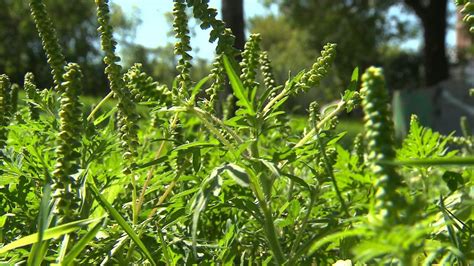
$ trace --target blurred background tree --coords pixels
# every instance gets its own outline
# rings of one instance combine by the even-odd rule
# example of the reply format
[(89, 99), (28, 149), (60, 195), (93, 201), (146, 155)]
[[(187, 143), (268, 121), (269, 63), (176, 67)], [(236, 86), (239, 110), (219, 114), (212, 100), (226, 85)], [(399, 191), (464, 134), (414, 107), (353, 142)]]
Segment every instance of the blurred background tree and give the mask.
[[(447, 24), (446, 0), (388, 0), (384, 1), (362, 0), (259, 0), (269, 5), (277, 6), (277, 12), (246, 19), (243, 0), (213, 0), (211, 6), (219, 1), (222, 17), (236, 36), (236, 47), (241, 49), (249, 32), (261, 32), (263, 49), (268, 51), (273, 64), (277, 80), (282, 83), (291, 75), (311, 66), (323, 45), (328, 42), (338, 43), (338, 55), (331, 74), (317, 90), (312, 90), (312, 95), (295, 100), (304, 107), (316, 97), (325, 101), (330, 101), (338, 97), (355, 66), (362, 68), (375, 64), (384, 67), (390, 89), (411, 89), (433, 84), (446, 78), (447, 62), (445, 39)], [(88, 94), (105, 94), (107, 89), (96, 28), (95, 6), (92, 0), (67, 1), (63, 0), (44, 0), (57, 30), (67, 59), (79, 63), (85, 73), (85, 89)], [(25, 72), (30, 71), (35, 73), (41, 87), (50, 86), (51, 80), (39, 37), (29, 14), (28, 1), (0, 0), (0, 36), (3, 40), (0, 44), (0, 72), (8, 74), (16, 82), (21, 83)], [(141, 13), (128, 9), (122, 9), (117, 3), (127, 3), (113, 0), (112, 5), (113, 14), (112, 18), (124, 67), (129, 67), (136, 62), (142, 63), (146, 72), (162, 83), (171, 84), (176, 74), (176, 59), (173, 54), (172, 39), (160, 36), (169, 42), (150, 47), (136, 41), (136, 29), (142, 24)], [(197, 80), (205, 76), (212, 58), (198, 58), (194, 59), (193, 75)], [(424, 53), (411, 49), (400, 48), (402, 43), (415, 38), (423, 40)], [(197, 24), (190, 19), (191, 33)], [(409, 17), (419, 18), (420, 24)], [(159, 4), (171, 4), (171, 0)], [(204, 47), (198, 49), (213, 49)]]
[[(387, 79), (392, 88), (402, 89), (415, 87), (420, 85), (420, 70), (421, 57), (415, 52), (398, 48), (399, 44), (417, 35), (418, 31), (415, 23), (404, 16), (390, 14), (389, 10), (398, 4), (399, 12), (406, 12), (396, 0), (380, 1), (362, 0), (344, 1), (322, 0), (279, 0), (275, 1), (265, 1), (269, 4), (278, 4), (281, 14), (277, 17), (262, 17), (254, 18), (251, 22), (251, 31), (261, 32), (263, 40), (264, 49), (269, 50), (270, 58), (275, 62), (278, 79), (286, 79), (288, 74), (284, 69), (290, 69), (295, 73), (303, 68), (309, 67), (318, 54), (318, 50), (327, 42), (338, 43), (338, 52), (331, 75), (322, 85), (329, 89), (316, 91), (314, 96), (330, 100), (336, 98), (345, 84), (353, 69), (357, 66), (363, 69), (370, 65), (378, 65), (386, 68)], [(304, 103), (310, 103), (310, 99)]]
[[(107, 85), (103, 72), (103, 66), (99, 45), (99, 38), (97, 32), (96, 14), (94, 1), (88, 0), (77, 0), (73, 1), (63, 0), (44, 0), (47, 8), (56, 29), (67, 61), (79, 63), (84, 74), (84, 88), (88, 94), (105, 94)], [(8, 0), (0, 0), (0, 36), (1, 40), (0, 47), (0, 72), (9, 75), (14, 82), (22, 84), (24, 73), (33, 71), (37, 83), (41, 87), (49, 87), (52, 83), (49, 67), (46, 62), (46, 58), (42, 48), (41, 42), (30, 14), (28, 1)], [(112, 5), (113, 12), (112, 21), (120, 36), (128, 37), (132, 33), (137, 23), (127, 18), (119, 6)]]

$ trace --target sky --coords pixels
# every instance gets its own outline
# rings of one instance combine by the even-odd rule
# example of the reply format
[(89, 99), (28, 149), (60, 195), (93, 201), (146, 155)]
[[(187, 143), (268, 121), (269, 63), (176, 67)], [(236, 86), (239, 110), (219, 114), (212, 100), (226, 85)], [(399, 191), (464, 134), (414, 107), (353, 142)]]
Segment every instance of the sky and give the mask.
[[(174, 43), (174, 38), (168, 35), (171, 29), (171, 25), (167, 21), (165, 14), (172, 11), (173, 4), (173, 0), (111, 0), (112, 3), (119, 4), (127, 15), (138, 16), (142, 22), (136, 30), (135, 42), (149, 48), (155, 48), (159, 46), (164, 46), (168, 43)], [(203, 31), (198, 27), (196, 27), (196, 35), (191, 40), (191, 46), (193, 47), (192, 56), (210, 60), (213, 58), (215, 45), (208, 42), (208, 38), (210, 30)], [(278, 14), (278, 8), (275, 4), (268, 8), (264, 6), (261, 0), (244, 0), (244, 14), (246, 20), (256, 16), (263, 16), (273, 14)], [(418, 39), (414, 39), (403, 43), (402, 46), (409, 49), (419, 49), (422, 42)], [(454, 32), (451, 28), (448, 32), (447, 40), (448, 46), (453, 47), (455, 38)], [(220, 4), (221, 0), (209, 0), (209, 6), (215, 8), (220, 11), (221, 6)], [(403, 14), (399, 10), (395, 9), (390, 12)], [(453, 19), (450, 19), (450, 24), (454, 23)]]
[[(170, 42), (174, 42), (174, 38), (168, 35), (171, 29), (171, 26), (166, 19), (165, 14), (172, 11), (173, 4), (173, 0), (112, 0), (111, 2), (120, 5), (125, 13), (138, 15), (142, 22), (137, 28), (135, 38), (135, 42), (150, 48), (154, 48), (158, 46), (163, 46)], [(208, 41), (210, 30), (202, 30), (196, 26), (196, 36), (190, 40), (193, 48), (192, 56), (211, 60), (214, 55), (215, 44), (210, 44)], [(262, 1), (256, 0), (244, 0), (244, 15), (246, 20), (252, 17), (263, 15), (278, 14), (278, 6), (274, 5), (269, 9), (264, 7)], [(209, 0), (209, 6), (217, 9), (220, 14), (221, 0)], [(218, 17), (221, 18), (219, 13)]]

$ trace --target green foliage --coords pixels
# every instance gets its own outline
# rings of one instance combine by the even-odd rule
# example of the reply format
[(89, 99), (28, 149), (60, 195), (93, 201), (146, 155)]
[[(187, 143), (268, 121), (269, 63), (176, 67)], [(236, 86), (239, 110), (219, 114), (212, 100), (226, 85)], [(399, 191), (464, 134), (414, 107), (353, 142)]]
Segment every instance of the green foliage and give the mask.
[[(189, 7), (205, 27), (212, 27), (211, 40), (219, 40), (214, 70), (196, 79), (189, 75), (185, 49), (175, 49), (183, 61), (173, 87), (156, 83), (139, 63), (122, 74), (115, 48), (107, 1), (96, 0), (107, 74), (112, 92), (91, 108), (81, 108), (80, 92), (82, 76), (78, 64), (68, 64), (61, 79), (61, 93), (48, 89), (38, 92), (31, 73), (25, 76), (26, 99), (20, 102), (13, 116), (11, 86), (6, 76), (1, 76), (0, 107), (2, 138), (0, 176), (0, 263), (115, 265), (145, 264), (158, 265), (256, 264), (299, 265), (325, 265), (348, 259), (352, 263), (409, 265), (430, 264), (468, 265), (474, 260), (472, 230), (473, 218), (472, 201), (473, 161), (470, 146), (455, 147), (453, 136), (444, 136), (423, 127), (414, 118), (407, 138), (396, 148), (384, 79), (380, 68), (369, 68), (362, 77), (362, 86), (359, 94), (359, 71), (355, 69), (339, 101), (325, 107), (313, 101), (308, 111), (308, 120), (285, 113), (282, 106), (296, 93), (320, 86), (334, 59), (334, 45), (327, 45), (312, 68), (291, 76), (283, 84), (273, 78), (272, 67), (258, 35), (252, 35), (241, 55), (244, 60), (241, 65), (236, 63), (226, 28), (204, 1), (177, 1), (175, 15), (181, 17)], [(339, 119), (341, 113), (355, 109), (361, 101), (366, 116), (364, 130), (350, 146), (345, 128), (360, 132), (360, 128)], [(238, 107), (235, 113), (230, 112), (232, 98), (219, 109), (215, 105), (217, 94), (228, 78)], [(180, 42), (187, 42), (189, 36), (182, 24), (179, 28)]]

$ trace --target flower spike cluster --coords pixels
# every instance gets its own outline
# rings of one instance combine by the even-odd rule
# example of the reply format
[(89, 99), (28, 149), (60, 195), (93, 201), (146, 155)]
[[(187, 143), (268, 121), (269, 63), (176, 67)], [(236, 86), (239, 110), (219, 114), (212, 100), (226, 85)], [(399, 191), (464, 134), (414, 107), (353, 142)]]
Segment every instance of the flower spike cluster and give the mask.
[(201, 21), (200, 27), (203, 29), (207, 29), (211, 27), (212, 29), (210, 33), (209, 42), (213, 43), (216, 39), (218, 42), (216, 48), (216, 55), (224, 54), (230, 57), (232, 57), (237, 54), (237, 50), (233, 46), (235, 41), (235, 37), (229, 29), (225, 27), (225, 23), (221, 20), (217, 19), (217, 10), (208, 6), (208, 0), (186, 0), (188, 6), (193, 6), (193, 16)]
[(11, 85), (10, 98), (10, 114), (11, 116), (15, 116), (18, 106), (18, 98), (19, 90), (20, 88), (18, 84), (15, 83)]
[(126, 88), (130, 91), (133, 101), (138, 102), (155, 101), (161, 103), (159, 104), (167, 105), (171, 104), (171, 93), (166, 86), (162, 86), (151, 77), (144, 72), (141, 64), (137, 63), (130, 68), (124, 76), (124, 80)]
[(261, 39), (260, 34), (251, 34), (248, 40), (245, 45), (244, 50), (242, 53), (242, 61), (240, 64), (242, 73), (240, 77), (245, 88), (249, 90), (253, 89), (256, 85), (256, 69), (258, 69), (259, 60), (260, 54), (260, 49), (259, 45)]
[(321, 56), (317, 58), (317, 61), (313, 64), (312, 68), (301, 77), (299, 83), (296, 87), (295, 93), (302, 91), (306, 91), (313, 87), (318, 86), (320, 82), (327, 74), (336, 55), (336, 44), (328, 43), (323, 48), (321, 52)]
[(173, 25), (173, 29), (175, 33), (175, 37), (179, 40), (175, 43), (174, 52), (175, 54), (181, 56), (176, 67), (179, 73), (177, 80), (178, 85), (177, 92), (174, 93), (174, 95), (181, 99), (189, 97), (188, 89), (189, 91), (191, 84), (191, 80), (190, 73), (191, 65), (190, 61), (193, 57), (187, 52), (191, 51), (190, 40), (188, 25), (188, 18), (186, 12), (186, 6), (183, 0), (174, 0), (173, 14), (174, 18)]
[(48, 62), (52, 70), (53, 79), (55, 84), (59, 89), (61, 93), (60, 84), (61, 86), (62, 79), (64, 72), (64, 67), (66, 64), (65, 58), (60, 47), (58, 38), (54, 29), (52, 21), (47, 13), (46, 8), (42, 0), (30, 0), (30, 7), (31, 13), (37, 28), (39, 34), (42, 40), (43, 47), (46, 53)]
[(397, 188), (401, 187), (401, 178), (396, 172), (394, 166), (384, 164), (380, 161), (395, 159), (395, 147), (393, 123), (390, 110), (388, 93), (385, 87), (385, 81), (381, 68), (371, 67), (366, 70), (362, 77), (362, 84), (361, 93), (363, 97), (362, 104), (365, 116), (364, 116), (367, 147), (369, 153), (367, 159), (370, 165), (371, 171), (375, 174), (376, 178), (375, 188), (376, 192), (375, 197), (375, 208), (376, 216), (387, 224), (392, 224), (397, 221), (398, 216), (398, 212), (402, 207), (402, 202), (397, 192)]
[(274, 93), (276, 93), (277, 86), (274, 75), (272, 70), (271, 63), (268, 57), (268, 53), (266, 51), (262, 51), (260, 54), (259, 61), (260, 65), (260, 69), (262, 73), (263, 79), (264, 84), (267, 90), (271, 92), (270, 95)]
[(58, 203), (56, 211), (63, 218), (63, 222), (74, 220), (77, 216), (80, 203), (79, 192), (80, 185), (76, 177), (79, 167), (81, 140), (82, 125), (81, 110), (81, 105), (79, 99), (79, 95), (82, 89), (81, 82), (82, 74), (78, 65), (74, 63), (71, 63), (66, 66), (63, 78), (64, 82), (61, 85), (64, 91), (61, 95), (61, 106), (59, 114), (60, 120), (60, 132), (58, 138), (58, 146), (56, 150), (57, 158), (57, 162), (53, 173), (54, 177), (54, 185), (53, 183), (54, 192), (53, 197), (57, 199)]
[(206, 91), (207, 95), (209, 95), (209, 100), (206, 102), (205, 109), (209, 111), (213, 111), (215, 107), (215, 102), (219, 92), (223, 91), (225, 84), (226, 80), (226, 76), (223, 61), (223, 55), (221, 54), (216, 57), (212, 65), (211, 72), (209, 76), (212, 81), (211, 85)]
[(2, 74), (0, 77), (0, 149), (5, 148), (7, 139), (8, 132), (7, 127), (9, 125), (11, 117), (10, 112), (10, 96), (11, 84), (9, 79), (7, 75)]
[(309, 126), (311, 129), (316, 128), (318, 127), (316, 126), (320, 120), (319, 105), (316, 101), (312, 101), (314, 102), (311, 102), (308, 109), (309, 116), (308, 123), (309, 121)]
[(32, 104), (33, 101), (37, 102), (38, 101), (40, 96), (37, 88), (34, 82), (34, 76), (31, 72), (27, 72), (25, 76), (24, 81), (24, 89), (26, 93), (26, 98), (32, 102), (28, 102), (28, 106), (30, 114), (30, 118), (33, 120), (38, 120), (39, 118), (39, 110), (33, 102)]
[(136, 107), (131, 98), (132, 97), (130, 91), (126, 90), (121, 76), (121, 66), (116, 63), (120, 61), (120, 57), (115, 54), (116, 42), (113, 38), (113, 30), (110, 24), (110, 10), (108, 4), (108, 0), (95, 0), (97, 7), (97, 14), (99, 25), (98, 31), (99, 31), (101, 38), (101, 45), (102, 49), (105, 53), (104, 62), (106, 65), (105, 72), (110, 83), (110, 88), (118, 99), (118, 124), (119, 134), (121, 141), (120, 146), (124, 152), (123, 157), (125, 161), (124, 173), (129, 174), (134, 164), (133, 159), (137, 156), (138, 138), (137, 134), (138, 130), (137, 122), (139, 118), (136, 111)]

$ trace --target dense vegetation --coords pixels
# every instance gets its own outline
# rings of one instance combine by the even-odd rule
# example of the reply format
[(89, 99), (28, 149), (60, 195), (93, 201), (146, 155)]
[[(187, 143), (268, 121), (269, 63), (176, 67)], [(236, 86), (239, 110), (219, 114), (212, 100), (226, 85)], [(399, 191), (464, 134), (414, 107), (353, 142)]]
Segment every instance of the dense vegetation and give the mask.
[[(19, 85), (11, 84), (7, 75), (0, 75), (0, 257), (1, 263), (37, 265), (47, 263), (97, 265), (159, 264), (324, 265), (350, 259), (353, 263), (410, 265), (423, 264), (468, 265), (474, 261), (473, 212), (473, 140), (467, 124), (462, 120), (464, 137), (445, 136), (423, 127), (413, 115), (408, 136), (399, 143), (394, 138), (389, 99), (382, 70), (373, 66), (365, 70), (359, 83), (359, 70), (355, 69), (340, 100), (333, 105), (322, 108), (315, 101), (309, 106), (307, 124), (298, 126), (282, 107), (289, 98), (316, 88), (329, 71), (338, 47), (330, 43), (325, 46), (311, 68), (291, 76), (284, 84), (276, 84), (267, 53), (260, 48), (260, 35), (252, 34), (240, 54), (242, 62), (236, 63), (237, 52), (233, 47), (234, 37), (205, 1), (175, 0), (173, 28), (178, 39), (174, 50), (179, 59), (175, 81), (171, 87), (157, 83), (137, 64), (123, 72), (116, 52), (107, 0), (96, 0), (98, 28), (111, 93), (90, 109), (84, 108), (80, 100), (82, 74), (79, 65), (66, 62), (50, 17), (42, 0), (30, 0), (30, 8), (52, 72), (55, 87), (42, 90), (36, 86), (33, 73), (26, 73), (24, 83), (25, 99), (18, 100)], [(210, 42), (217, 41), (216, 56), (211, 73), (200, 80), (191, 80), (191, 60), (187, 10), (200, 22), (202, 28), (211, 28)], [(352, 111), (360, 105), (364, 113), (365, 132), (357, 137), (349, 149), (338, 144), (347, 136), (336, 130), (340, 113)], [(465, 7), (466, 21), (472, 24), (474, 2), (460, 1)], [(219, 101), (219, 94), (229, 81), (234, 95), (225, 101)], [(104, 111), (104, 104), (113, 97), (117, 103), (113, 109)]]

